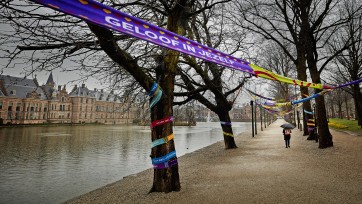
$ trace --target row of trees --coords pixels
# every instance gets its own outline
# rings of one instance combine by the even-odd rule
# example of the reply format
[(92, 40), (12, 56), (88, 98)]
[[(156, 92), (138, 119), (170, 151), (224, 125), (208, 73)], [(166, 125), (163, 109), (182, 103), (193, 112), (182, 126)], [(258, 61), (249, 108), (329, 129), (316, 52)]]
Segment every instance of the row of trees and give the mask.
[(333, 118), (348, 119), (348, 120), (357, 118), (357, 111), (355, 110), (355, 106), (354, 104), (355, 102), (353, 98), (350, 94), (345, 91), (341, 89), (337, 90), (336, 90), (325, 96), (326, 100), (326, 108), (328, 113), (328, 117)]
[[(309, 76), (314, 83), (341, 83), (355, 80), (361, 78), (360, 54), (361, 28), (361, 2), (355, 1), (313, 0), (300, 1), (296, 0), (276, 0), (274, 1), (252, 0), (238, 2), (237, 14), (230, 17), (241, 27), (259, 35), (259, 41), (266, 42), (276, 50), (282, 50), (286, 56), (279, 56), (275, 53), (264, 55), (266, 68), (272, 63), (278, 63), (278, 66), (291, 61), (294, 65), (290, 71), (287, 67), (280, 68), (274, 64), (273, 69), (293, 78), (295, 71), (298, 79), (307, 81)], [(319, 148), (325, 148), (333, 145), (332, 138), (328, 128), (324, 98), (319, 96), (316, 100), (318, 130), (319, 134)], [(345, 89), (349, 91), (355, 100), (356, 108), (356, 112), (360, 114), (362, 110), (360, 109), (361, 101), (359, 83)], [(310, 102), (305, 102), (303, 106), (305, 110), (311, 111), (311, 107)], [(301, 87), (300, 90), (302, 95), (309, 95), (308, 89)], [(290, 89), (285, 84), (284, 87), (280, 87), (281, 92)], [(357, 115), (360, 125), (361, 123), (361, 117)], [(326, 77), (329, 73), (334, 74)], [(305, 126), (304, 131), (308, 130)]]
[[(114, 90), (118, 88), (123, 95), (144, 94), (144, 90), (149, 91), (153, 83), (157, 82), (163, 91), (163, 95), (158, 103), (150, 110), (151, 121), (162, 119), (173, 115), (173, 105), (185, 105), (195, 99), (217, 114), (221, 121), (230, 122), (229, 114), (238, 92), (249, 77), (237, 72), (170, 50), (159, 47), (123, 34), (116, 33), (104, 28), (43, 7), (29, 1), (5, 0), (0, 3), (0, 18), (5, 27), (0, 36), (0, 52), (8, 62), (6, 67), (13, 67), (23, 63), (27, 73), (56, 69), (69, 60), (78, 65), (74, 67), (63, 67), (64, 71), (82, 70), (84, 78), (95, 75), (102, 81), (107, 81)], [(333, 61), (343, 75), (345, 66), (336, 60), (341, 56), (349, 56), (345, 53), (351, 49), (360, 49), (357, 45), (361, 38), (352, 39), (361, 27), (350, 28), (352, 37), (340, 38), (340, 46), (333, 44), (341, 33), (351, 21), (361, 18), (359, 2), (328, 0), (247, 0), (243, 1), (225, 0), (172, 0), (124, 1), (105, 0), (103, 3), (150, 22), (218, 50), (252, 60), (285, 76), (295, 77), (306, 82), (309, 75), (314, 83), (322, 83), (322, 73), (328, 72), (328, 67)], [(154, 179), (151, 191), (164, 192), (177, 191), (181, 188), (178, 171), (178, 164), (168, 168), (154, 170)], [(319, 148), (325, 148), (333, 145), (326, 118), (325, 102), (323, 97), (316, 98), (320, 138)], [(175, 150), (174, 140), (152, 148), (151, 158), (160, 157)], [(170, 135), (174, 130), (169, 123), (152, 129), (151, 137), (152, 141)], [(221, 125), (226, 149), (236, 148), (234, 137), (227, 136), (233, 133), (230, 125)], [(353, 70), (353, 77), (335, 77), (337, 83), (361, 77), (360, 66), (357, 71)], [(361, 107), (360, 90), (354, 87), (350, 91), (359, 103), (358, 111)], [(288, 91), (288, 85), (279, 83), (273, 86), (278, 90)], [(259, 62), (247, 54), (251, 47), (255, 48), (249, 53), (258, 53)], [(311, 110), (311, 106), (309, 102), (303, 105), (306, 110)], [(303, 94), (309, 94), (307, 88), (300, 88)], [(352, 67), (357, 70), (357, 64)]]

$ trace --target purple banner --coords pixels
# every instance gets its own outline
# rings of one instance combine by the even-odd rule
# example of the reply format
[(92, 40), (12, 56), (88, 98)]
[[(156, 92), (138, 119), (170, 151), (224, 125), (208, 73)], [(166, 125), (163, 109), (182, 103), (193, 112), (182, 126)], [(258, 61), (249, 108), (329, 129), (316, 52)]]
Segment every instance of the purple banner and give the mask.
[(98, 25), (107, 28), (124, 33), (129, 35), (152, 43), (164, 47), (220, 65), (236, 70), (249, 73), (255, 76), (265, 78), (271, 80), (277, 80), (286, 83), (307, 87), (319, 89), (329, 89), (334, 87), (301, 81), (289, 78), (273, 73), (255, 65), (253, 65), (246, 61), (234, 57), (186, 38), (127, 14), (93, 0), (29, 0), (48, 7)]
[(353, 81), (343, 84), (340, 85), (335, 88), (340, 88), (351, 85), (355, 84), (360, 83), (362, 82), (362, 78), (354, 81)]
[(140, 39), (148, 41), (154, 44), (174, 50), (224, 66), (255, 75), (253, 69), (249, 66), (249, 62), (244, 61), (227, 54), (218, 51), (164, 29), (158, 27), (142, 20), (95, 1), (91, 0), (30, 0), (82, 19), (104, 27), (118, 31)]

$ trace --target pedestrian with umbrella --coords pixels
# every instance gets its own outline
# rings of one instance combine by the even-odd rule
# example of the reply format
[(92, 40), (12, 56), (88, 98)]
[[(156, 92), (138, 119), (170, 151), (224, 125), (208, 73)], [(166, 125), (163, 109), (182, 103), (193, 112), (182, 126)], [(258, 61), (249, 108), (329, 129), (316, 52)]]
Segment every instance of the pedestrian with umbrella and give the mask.
[(290, 140), (292, 131), (290, 131), (296, 127), (288, 123), (287, 123), (280, 126), (283, 128), (283, 132), (285, 143), (286, 148), (290, 148)]

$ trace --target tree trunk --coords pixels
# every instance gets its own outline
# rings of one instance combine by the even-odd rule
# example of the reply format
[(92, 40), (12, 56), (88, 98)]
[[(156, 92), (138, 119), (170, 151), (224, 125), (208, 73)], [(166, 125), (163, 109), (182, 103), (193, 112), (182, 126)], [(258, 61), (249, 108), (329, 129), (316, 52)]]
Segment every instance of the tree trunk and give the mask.
[[(304, 43), (304, 48), (305, 50), (308, 67), (313, 83), (321, 83), (320, 74), (317, 66), (318, 58), (317, 45), (317, 41), (314, 37), (315, 28), (312, 28), (311, 24), (310, 15), (311, 1), (300, 1), (299, 6), (300, 7), (301, 29), (300, 33)], [(323, 96), (320, 96), (315, 99), (317, 111), (316, 115), (317, 119), (319, 136), (319, 148), (325, 148), (333, 146), (332, 137), (329, 131), (328, 123), (326, 115), (325, 105)]]
[[(173, 105), (174, 81), (178, 59), (179, 57), (179, 53), (174, 51), (169, 50), (165, 50), (164, 53), (165, 58), (161, 57), (159, 66), (156, 69), (156, 76), (158, 83), (162, 89), (163, 93), (161, 100), (157, 103), (155, 107), (151, 109), (151, 121), (159, 120), (168, 117), (173, 116)], [(162, 169), (154, 169), (154, 176), (153, 185), (150, 192), (164, 192), (179, 191), (181, 188), (179, 178), (178, 167), (178, 163), (170, 167)], [(174, 140), (171, 140), (166, 143), (152, 148), (151, 155), (152, 158), (157, 158), (166, 155), (175, 150)], [(152, 141), (162, 138), (164, 138), (173, 133), (173, 128), (171, 123), (166, 123), (166, 124), (154, 127), (152, 130)], [(176, 156), (170, 160), (177, 160)]]
[(332, 118), (333, 118), (337, 117), (335, 115), (335, 111), (334, 106), (335, 105), (331, 104), (331, 110)]
[[(159, 102), (151, 111), (151, 120), (153, 121), (162, 119), (166, 117), (173, 116), (173, 111), (174, 89), (176, 71), (180, 53), (172, 50), (164, 49), (163, 54), (160, 58), (156, 71), (156, 77), (160, 86), (164, 92), (163, 96)], [(181, 187), (179, 179), (178, 164), (164, 169), (154, 169), (154, 176), (153, 185), (150, 192), (163, 192), (180, 191)], [(167, 23), (167, 30), (183, 36), (185, 32), (183, 26), (185, 19), (185, 8), (179, 3), (169, 15)], [(171, 123), (167, 123), (167, 124), (153, 128), (152, 131), (152, 141), (166, 137), (174, 132)], [(151, 152), (151, 157), (155, 158), (163, 156), (171, 152), (175, 151), (174, 140), (171, 140), (160, 147), (153, 148)]]
[(359, 86), (359, 84), (354, 84), (353, 86), (352, 84), (353, 92), (353, 96), (355, 107), (355, 112), (356, 118), (358, 122), (358, 125), (360, 125), (362, 129), (362, 95)]
[[(224, 141), (225, 145), (225, 149), (232, 149), (237, 148), (234, 138), (232, 127), (231, 125), (225, 124), (221, 124), (221, 125), (223, 132)], [(228, 111), (220, 111), (216, 113), (221, 121), (232, 124), (231, 123), (230, 117)]]
[(325, 148), (333, 146), (332, 136), (329, 130), (328, 123), (328, 122), (326, 119), (326, 114), (324, 101), (324, 97), (322, 96), (316, 98), (317, 120), (318, 125), (319, 143), (319, 148)]
[[(303, 49), (299, 48), (298, 51), (298, 57), (296, 65), (297, 69), (297, 75), (298, 79), (303, 81), (307, 81), (307, 77), (306, 70), (307, 70), (306, 63), (305, 53)], [(312, 115), (308, 115), (303, 112), (303, 121), (303, 136), (309, 135), (307, 124), (307, 116), (308, 118), (309, 119), (313, 119), (313, 117)], [(302, 98), (309, 95), (309, 92), (307, 87), (300, 87), (301, 95)], [(303, 109), (307, 111), (311, 111), (311, 105), (310, 101), (307, 101), (303, 103)]]
[[(316, 107), (316, 114), (317, 120), (316, 118), (318, 128), (319, 146), (319, 148), (325, 148), (333, 146), (332, 136), (329, 130), (328, 122), (327, 120), (325, 107), (324, 96), (320, 96), (316, 98), (315, 97)], [(309, 67), (313, 82), (316, 83), (321, 83), (320, 76), (316, 66), (316, 62), (312, 60), (312, 63), (308, 62), (308, 64), (312, 64)], [(316, 92), (320, 92), (319, 90)]]
[(340, 103), (336, 106), (338, 106), (338, 115), (340, 119), (343, 119), (342, 112), (342, 104)]
[(350, 118), (349, 112), (348, 99), (346, 93), (345, 95), (345, 104), (347, 117), (348, 121)]
[[(137, 62), (127, 53), (121, 50), (118, 46), (111, 31), (101, 27), (92, 24), (88, 24), (94, 34), (96, 34), (102, 48), (111, 59), (126, 69), (136, 80), (142, 87), (149, 91), (154, 81), (138, 67)], [(162, 66), (163, 70), (156, 75), (159, 80), (158, 84), (162, 89), (163, 93), (160, 101), (151, 109), (151, 121), (162, 119), (173, 115), (172, 105), (173, 101), (174, 78), (179, 54), (173, 51), (168, 51), (163, 59), (164, 66)], [(154, 169), (154, 178), (153, 185), (150, 192), (165, 192), (178, 191), (181, 189), (178, 171), (178, 165), (176, 164), (170, 167), (162, 169)], [(155, 158), (163, 156), (175, 150), (174, 140), (171, 140), (166, 143), (152, 148), (151, 157)], [(163, 125), (154, 127), (151, 134), (152, 140), (160, 139), (169, 135), (173, 132), (171, 123), (167, 123)], [(170, 159), (173, 160), (178, 159), (175, 157)]]

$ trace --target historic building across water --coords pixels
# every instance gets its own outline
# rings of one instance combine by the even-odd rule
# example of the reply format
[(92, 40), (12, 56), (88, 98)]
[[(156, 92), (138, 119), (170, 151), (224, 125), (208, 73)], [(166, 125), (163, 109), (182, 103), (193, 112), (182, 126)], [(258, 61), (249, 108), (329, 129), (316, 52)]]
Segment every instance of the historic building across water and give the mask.
[(75, 86), (69, 94), (64, 86), (56, 86), (51, 73), (45, 85), (39, 86), (37, 79), (31, 79), (15, 77), (7, 75), (0, 75), (0, 124), (28, 124), (51, 123), (90, 123), (113, 124), (125, 124), (132, 123), (135, 116), (136, 109), (135, 104), (126, 102), (121, 98), (112, 92), (110, 93), (98, 89), (90, 90), (83, 83), (81, 87)]

